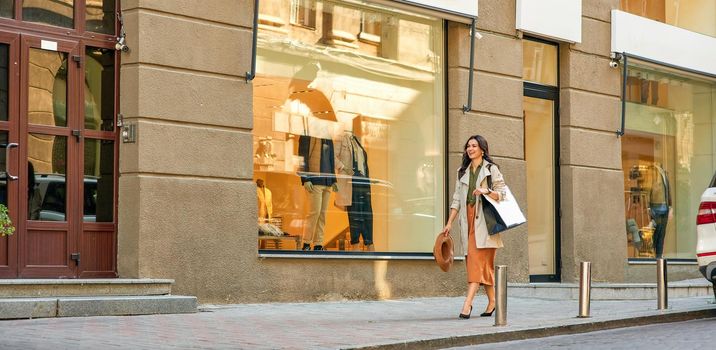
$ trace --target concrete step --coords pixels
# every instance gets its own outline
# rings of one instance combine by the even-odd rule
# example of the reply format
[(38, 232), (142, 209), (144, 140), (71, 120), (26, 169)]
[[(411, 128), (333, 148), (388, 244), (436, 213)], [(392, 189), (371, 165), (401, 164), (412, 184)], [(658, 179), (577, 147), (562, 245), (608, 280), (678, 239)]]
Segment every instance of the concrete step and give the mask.
[(170, 279), (0, 279), (0, 298), (23, 297), (48, 297), (73, 296), (137, 296), (166, 295), (171, 294), (171, 287), (174, 281)]
[(112, 296), (32, 298), (0, 298), (0, 319), (14, 319), (60, 317), (112, 316), (159, 314), (193, 313), (197, 311), (197, 297), (187, 296), (157, 295), (153, 296)]
[[(657, 288), (656, 283), (592, 283), (591, 290), (591, 300), (639, 300), (652, 299), (657, 300)], [(540, 298), (545, 299), (572, 299), (577, 300), (579, 296), (579, 285), (575, 283), (509, 283), (508, 288), (508, 295), (512, 297)], [(668, 282), (668, 298), (678, 298), (712, 296), (714, 295), (712, 284), (704, 279)]]

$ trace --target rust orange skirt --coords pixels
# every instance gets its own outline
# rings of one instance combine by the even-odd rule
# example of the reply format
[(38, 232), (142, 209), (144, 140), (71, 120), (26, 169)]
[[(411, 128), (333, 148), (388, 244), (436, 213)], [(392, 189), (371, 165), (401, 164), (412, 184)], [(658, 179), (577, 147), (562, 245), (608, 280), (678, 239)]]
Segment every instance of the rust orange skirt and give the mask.
[(476, 211), (474, 205), (467, 205), (468, 237), (468, 251), (466, 261), (468, 283), (478, 283), (486, 285), (494, 285), (494, 261), (496, 253), (496, 248), (476, 248), (475, 228), (474, 226)]

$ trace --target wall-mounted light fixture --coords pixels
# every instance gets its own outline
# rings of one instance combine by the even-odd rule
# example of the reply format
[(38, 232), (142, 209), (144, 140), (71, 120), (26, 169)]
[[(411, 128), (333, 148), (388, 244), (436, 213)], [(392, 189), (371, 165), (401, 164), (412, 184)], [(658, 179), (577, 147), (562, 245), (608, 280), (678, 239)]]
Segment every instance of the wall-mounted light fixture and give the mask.
[(119, 22), (119, 29), (120, 33), (116, 40), (115, 48), (117, 51), (126, 52), (124, 53), (129, 52), (129, 48), (126, 44), (126, 33), (124, 27), (123, 19), (122, 14), (118, 11), (116, 14), (117, 18)]
[(618, 68), (621, 60), (622, 60), (623, 56), (621, 53), (613, 52), (610, 55), (610, 61), (609, 66), (612, 68)]

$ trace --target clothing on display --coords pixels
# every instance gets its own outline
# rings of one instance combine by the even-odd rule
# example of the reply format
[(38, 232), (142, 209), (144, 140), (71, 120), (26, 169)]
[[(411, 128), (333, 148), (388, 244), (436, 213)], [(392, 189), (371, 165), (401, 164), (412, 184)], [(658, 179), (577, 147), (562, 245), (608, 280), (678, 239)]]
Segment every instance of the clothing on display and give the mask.
[(663, 247), (668, 221), (669, 211), (671, 207), (671, 201), (669, 181), (668, 176), (658, 163), (654, 165), (655, 173), (650, 195), (649, 208), (650, 215), (655, 224), (653, 239), (653, 243), (656, 257), (659, 258), (663, 256)]
[(263, 179), (256, 180), (257, 187), (258, 209), (258, 217), (260, 221), (270, 221), (272, 217), (273, 212), (272, 197), (272, 193), (269, 189), (265, 187)]
[(369, 246), (373, 244), (373, 218), (369, 172), (367, 160), (367, 153), (357, 137), (351, 131), (345, 131), (341, 139), (337, 159), (338, 173), (346, 175), (339, 180), (346, 185), (339, 184), (339, 190), (336, 201), (338, 206), (345, 206), (348, 216), (350, 235), (352, 245), (359, 244), (362, 235), (364, 245)]
[(299, 174), (301, 178), (301, 183), (311, 182), (314, 185), (332, 186), (336, 181), (336, 177), (334, 173), (335, 166), (334, 155), (334, 146), (332, 140), (302, 135), (299, 138), (298, 155), (304, 159)]
[(307, 191), (307, 205), (309, 209), (304, 227), (303, 238), (304, 249), (312, 243), (317, 250), (322, 249), (327, 208), (332, 186), (336, 184), (334, 152), (334, 146), (332, 140), (318, 138), (302, 135), (299, 139), (299, 146), (298, 153), (304, 160), (299, 173), (301, 180)]

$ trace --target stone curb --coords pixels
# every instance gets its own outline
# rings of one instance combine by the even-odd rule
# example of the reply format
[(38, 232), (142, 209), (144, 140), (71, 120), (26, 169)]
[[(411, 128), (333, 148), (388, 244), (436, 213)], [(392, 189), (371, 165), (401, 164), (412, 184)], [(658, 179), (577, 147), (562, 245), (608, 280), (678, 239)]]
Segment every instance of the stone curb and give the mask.
[(343, 349), (347, 350), (366, 350), (441, 349), (453, 347), (467, 346), (510, 341), (583, 333), (627, 327), (632, 327), (653, 324), (670, 323), (698, 319), (716, 317), (716, 308), (668, 313), (592, 322), (548, 327), (540, 327), (487, 334), (474, 335), (407, 341), (406, 342), (365, 346)]

